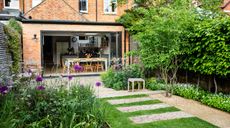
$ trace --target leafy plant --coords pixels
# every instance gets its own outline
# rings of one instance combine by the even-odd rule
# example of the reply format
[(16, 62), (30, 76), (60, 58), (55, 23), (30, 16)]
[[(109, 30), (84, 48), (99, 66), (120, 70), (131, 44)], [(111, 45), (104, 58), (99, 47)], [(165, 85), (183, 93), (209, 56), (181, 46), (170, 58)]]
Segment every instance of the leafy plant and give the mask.
[(201, 101), (203, 104), (207, 104), (209, 106), (217, 108), (225, 111), (230, 112), (230, 96), (228, 95), (219, 94), (213, 95), (214, 94), (209, 94), (205, 96), (203, 96)]
[(147, 88), (151, 89), (152, 90), (166, 90), (166, 85), (164, 83), (160, 82), (159, 81), (159, 80), (154, 77), (153, 77), (149, 79), (148, 79), (146, 83), (147, 83)]
[(102, 77), (102, 81), (106, 87), (109, 87), (117, 90), (126, 89), (127, 89), (127, 86), (128, 78), (138, 78), (143, 77), (143, 75), (141, 67), (137, 65), (132, 65), (128, 66), (121, 70), (115, 71), (117, 70), (109, 69), (106, 73), (102, 74), (101, 79)]
[[(221, 94), (213, 94), (203, 90), (204, 89), (199, 88), (198, 90), (196, 86), (188, 84), (176, 84), (172, 86), (173, 92), (176, 95), (186, 98), (195, 100), (212, 107), (214, 107), (221, 110), (228, 112), (230, 112), (230, 96), (225, 94), (219, 93)], [(157, 81), (155, 78), (152, 78), (148, 80), (147, 84), (147, 88), (148, 88), (152, 90), (165, 90), (167, 85)]]
[[(71, 83), (72, 87), (67, 91), (66, 87), (56, 88), (50, 87), (50, 85), (46, 86), (39, 86), (31, 81), (29, 86), (25, 86), (17, 87), (16, 91), (14, 88), (6, 95), (0, 95), (0, 110), (0, 118), (1, 122), (0, 127), (32, 127), (36, 128), (43, 127), (61, 127), (65, 128), (84, 127), (105, 127), (104, 114), (104, 109), (94, 95), (91, 87), (84, 85), (79, 85), (76, 83)], [(40, 83), (38, 84), (46, 84), (44, 82)]]
[(11, 19), (6, 27), (5, 25), (4, 27), (4, 31), (7, 37), (7, 38), (5, 42), (6, 42), (8, 48), (8, 52), (11, 54), (13, 63), (12, 64), (11, 69), (12, 73), (16, 74), (19, 73), (20, 67), (21, 53), (20, 34), (22, 30), (21, 26), (17, 22), (15, 19)]

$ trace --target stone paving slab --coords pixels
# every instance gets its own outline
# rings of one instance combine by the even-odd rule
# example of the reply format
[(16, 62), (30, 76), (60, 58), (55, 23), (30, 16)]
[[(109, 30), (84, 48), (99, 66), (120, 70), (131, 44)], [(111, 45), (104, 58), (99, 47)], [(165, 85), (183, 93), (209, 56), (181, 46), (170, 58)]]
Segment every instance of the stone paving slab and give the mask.
[[(162, 94), (166, 91), (156, 91), (142, 90), (135, 92), (130, 92), (122, 90), (123, 91), (114, 91), (116, 90), (106, 88), (102, 86), (102, 87), (99, 88), (99, 91), (98, 90), (97, 88), (95, 91), (95, 93), (97, 97), (102, 98), (110, 98), (114, 97), (127, 96), (136, 95), (145, 94), (149, 95), (158, 94)], [(99, 92), (99, 96), (98, 97), (98, 92)]]
[(108, 100), (109, 103), (113, 105), (115, 105), (129, 103), (141, 102), (146, 101), (155, 100), (153, 98), (147, 97), (141, 97), (137, 98), (132, 98), (122, 99), (112, 100)]
[(158, 109), (162, 108), (171, 107), (170, 105), (162, 103), (158, 103), (160, 104), (156, 104), (144, 105), (138, 105), (134, 106), (122, 107), (118, 107), (116, 108), (122, 112), (132, 112), (144, 110), (151, 110)]
[(130, 121), (131, 119), (134, 123), (138, 124), (147, 123), (158, 121), (169, 120), (173, 119), (186, 118), (194, 117), (193, 115), (186, 113), (182, 111), (177, 111), (179, 112), (170, 112), (158, 114), (145, 115), (133, 117), (130, 117)]

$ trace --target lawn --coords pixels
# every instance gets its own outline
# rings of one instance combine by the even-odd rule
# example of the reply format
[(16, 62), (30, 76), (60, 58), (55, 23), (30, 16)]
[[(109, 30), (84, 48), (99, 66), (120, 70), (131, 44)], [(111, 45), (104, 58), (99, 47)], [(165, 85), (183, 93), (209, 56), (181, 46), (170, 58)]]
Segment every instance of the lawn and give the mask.
[(142, 102), (132, 103), (122, 104), (116, 105), (112, 105), (107, 102), (107, 100), (115, 99), (132, 98), (143, 97), (147, 95), (135, 95), (133, 96), (126, 96), (122, 97), (112, 98), (101, 99), (101, 101), (107, 109), (106, 114), (107, 115), (106, 120), (112, 128), (150, 128), (154, 127), (159, 128), (215, 128), (217, 127), (213, 125), (196, 117), (179, 119), (176, 119), (164, 121), (159, 121), (151, 123), (141, 124), (134, 124), (130, 119), (129, 121), (129, 117), (134, 116), (143, 115), (160, 113), (169, 112), (180, 111), (180, 110), (174, 107), (163, 108), (154, 110), (137, 111), (135, 112), (125, 113), (121, 112), (115, 108), (118, 107), (140, 105), (152, 104), (161, 103), (161, 101), (157, 100), (146, 101)]

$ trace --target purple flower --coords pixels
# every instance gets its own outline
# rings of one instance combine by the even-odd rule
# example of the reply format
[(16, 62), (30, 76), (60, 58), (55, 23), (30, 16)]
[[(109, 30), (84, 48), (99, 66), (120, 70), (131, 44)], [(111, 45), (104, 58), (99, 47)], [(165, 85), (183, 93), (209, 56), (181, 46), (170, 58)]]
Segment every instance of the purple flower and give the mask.
[(38, 82), (42, 82), (43, 80), (42, 76), (41, 75), (37, 75), (39, 76), (36, 76), (36, 81)]
[(101, 86), (101, 82), (96, 82), (96, 84), (94, 84), (98, 87)]
[(28, 73), (31, 74), (32, 72), (31, 68), (30, 70), (29, 68)]
[(81, 71), (82, 69), (82, 67), (81, 66), (77, 64), (78, 65), (74, 65), (75, 72), (76, 71)]
[(70, 76), (69, 74), (68, 79), (70, 82), (73, 78), (73, 76), (71, 75)]
[(9, 89), (7, 86), (0, 86), (0, 93), (3, 95), (8, 93)]
[(41, 91), (46, 89), (45, 88), (45, 87), (41, 85), (39, 86), (37, 86), (36, 89), (37, 90)]

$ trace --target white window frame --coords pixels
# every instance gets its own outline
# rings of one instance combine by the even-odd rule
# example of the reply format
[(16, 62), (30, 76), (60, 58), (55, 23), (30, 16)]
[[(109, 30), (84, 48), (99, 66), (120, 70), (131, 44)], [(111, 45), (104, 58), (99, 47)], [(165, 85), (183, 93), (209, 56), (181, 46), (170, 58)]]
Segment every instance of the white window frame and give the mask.
[[(88, 0), (86, 0), (86, 10), (80, 10), (80, 4), (79, 7), (79, 11), (83, 13), (88, 13)], [(79, 0), (79, 5), (81, 1), (82, 0)]]
[(18, 7), (15, 7), (5, 6), (5, 0), (3, 0), (4, 8), (9, 9), (19, 9), (20, 8), (20, 4), (19, 6), (20, 3), (20, 0), (18, 0)]
[(109, 5), (109, 11), (107, 13), (106, 8), (107, 6), (105, 1), (108, 1), (109, 4), (113, 3), (111, 1), (113, 0), (104, 0), (104, 14), (117, 14), (117, 3), (118, 5), (117, 0), (116, 0), (115, 4), (116, 2), (116, 7), (114, 12), (112, 12), (112, 5)]
[[(32, 7), (34, 7), (38, 5), (43, 1), (41, 0), (37, 1), (39, 0), (32, 0)], [(35, 1), (36, 1), (36, 2), (35, 3)]]

